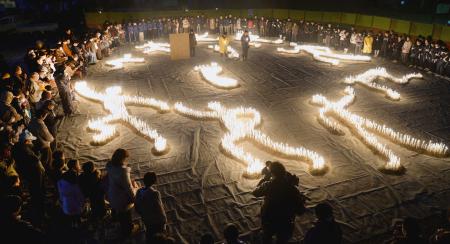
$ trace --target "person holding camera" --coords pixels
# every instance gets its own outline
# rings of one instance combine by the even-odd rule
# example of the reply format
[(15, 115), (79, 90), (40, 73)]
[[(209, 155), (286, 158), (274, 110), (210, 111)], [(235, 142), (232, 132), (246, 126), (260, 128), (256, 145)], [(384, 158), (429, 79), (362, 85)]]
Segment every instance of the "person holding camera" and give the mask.
[(278, 162), (271, 162), (269, 168), (271, 175), (271, 179), (263, 183), (253, 191), (253, 195), (257, 197), (264, 197), (264, 201), (261, 210), (261, 215), (263, 234), (263, 243), (272, 243), (272, 237), (276, 235), (277, 243), (287, 243), (292, 236), (294, 227), (295, 217), (301, 214), (305, 211), (304, 203), (306, 198), (297, 188), (298, 182), (298, 177), (287, 172), (284, 166)]

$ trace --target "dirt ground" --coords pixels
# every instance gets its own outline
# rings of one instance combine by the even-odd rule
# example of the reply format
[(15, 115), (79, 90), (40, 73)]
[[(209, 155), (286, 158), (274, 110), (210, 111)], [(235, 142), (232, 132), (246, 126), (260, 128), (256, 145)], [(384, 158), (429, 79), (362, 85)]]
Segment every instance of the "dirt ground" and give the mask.
[[(281, 54), (276, 52), (277, 45), (265, 44), (259, 49), (251, 48), (248, 61), (225, 60), (201, 43), (197, 48), (197, 56), (189, 60), (171, 61), (169, 55), (161, 53), (146, 55), (130, 47), (122, 47), (114, 56), (130, 52), (137, 56), (146, 58), (146, 64), (129, 64), (122, 70), (110, 71), (103, 61), (90, 67), (87, 83), (98, 90), (113, 85), (122, 85), (124, 94), (150, 96), (173, 103), (179, 101), (198, 109), (206, 109), (207, 102), (217, 100), (230, 107), (249, 106), (260, 111), (263, 122), (261, 130), (275, 140), (288, 143), (293, 146), (303, 146), (324, 156), (331, 171), (323, 176), (311, 176), (306, 163), (278, 158), (259, 149), (250, 143), (244, 143), (244, 148), (264, 160), (278, 160), (284, 163), (288, 170), (300, 176), (300, 188), (311, 199), (308, 203), (309, 211), (296, 219), (295, 240), (301, 239), (314, 220), (312, 208), (319, 202), (327, 201), (334, 207), (336, 219), (341, 225), (347, 243), (375, 243), (389, 233), (393, 218), (411, 216), (424, 220), (431, 219), (450, 204), (450, 159), (422, 155), (382, 139), (399, 157), (407, 170), (404, 175), (396, 176), (383, 174), (378, 170), (385, 162), (349, 131), (342, 136), (332, 134), (317, 122), (319, 108), (308, 103), (313, 94), (321, 93), (331, 99), (342, 97), (345, 86), (342, 82), (345, 76), (362, 73), (370, 68), (383, 67), (398, 77), (414, 71), (410, 68), (390, 61), (376, 60), (369, 63), (345, 64), (335, 66), (315, 61), (307, 54)], [(79, 98), (79, 112), (76, 116), (65, 118), (60, 125), (58, 140), (69, 156), (79, 158), (81, 162), (92, 160), (102, 169), (115, 149), (121, 147), (130, 151), (131, 157), (129, 161), (134, 179), (140, 180), (147, 171), (154, 171), (159, 175), (157, 189), (161, 191), (169, 222), (169, 233), (181, 242), (196, 243), (202, 233), (211, 232), (217, 240), (222, 240), (222, 230), (227, 223), (236, 223), (244, 234), (257, 232), (260, 226), (259, 217), (260, 201), (250, 194), (258, 182), (241, 177), (246, 166), (220, 152), (220, 140), (225, 131), (218, 121), (193, 120), (172, 112), (161, 114), (149, 108), (129, 107), (131, 114), (138, 115), (166, 137), (170, 146), (170, 153), (158, 157), (151, 153), (152, 143), (119, 124), (120, 136), (102, 147), (90, 145), (92, 134), (86, 131), (87, 120), (106, 114), (101, 104)], [(385, 82), (402, 94), (402, 101), (389, 101), (381, 94), (355, 84), (356, 100), (349, 110), (363, 116), (386, 124), (399, 131), (408, 133), (422, 139), (430, 139), (450, 144), (450, 82), (422, 72), (425, 78), (402, 85)], [(230, 90), (218, 89), (205, 82), (193, 69), (195, 65), (208, 63), (216, 60), (224, 69), (223, 75), (238, 79), (241, 87)], [(231, 45), (239, 50), (239, 42)]]

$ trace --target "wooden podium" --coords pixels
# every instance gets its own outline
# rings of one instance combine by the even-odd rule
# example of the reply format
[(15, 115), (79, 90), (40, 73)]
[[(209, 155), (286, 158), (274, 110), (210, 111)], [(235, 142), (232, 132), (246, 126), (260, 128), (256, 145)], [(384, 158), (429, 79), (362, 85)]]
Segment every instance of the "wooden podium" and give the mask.
[(181, 33), (179, 34), (170, 34), (169, 36), (171, 55), (171, 59), (174, 60), (186, 59), (190, 58), (190, 48), (189, 37), (189, 33)]

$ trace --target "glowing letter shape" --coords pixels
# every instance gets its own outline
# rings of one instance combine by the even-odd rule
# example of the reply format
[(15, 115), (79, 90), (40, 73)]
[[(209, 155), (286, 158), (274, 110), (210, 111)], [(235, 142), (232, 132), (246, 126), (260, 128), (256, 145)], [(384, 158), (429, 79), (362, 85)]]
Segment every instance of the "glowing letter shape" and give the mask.
[(419, 78), (417, 79), (424, 77), (419, 73), (414, 73), (408, 74), (400, 78), (397, 78), (388, 73), (385, 68), (374, 68), (376, 69), (371, 69), (361, 74), (354, 76), (350, 76), (345, 79), (345, 83), (350, 84), (359, 83), (384, 93), (389, 98), (393, 100), (400, 100), (400, 94), (396, 91), (383, 85), (380, 85), (375, 82), (378, 78), (382, 78), (390, 80), (398, 84), (404, 84), (408, 83), (410, 79)]
[(121, 95), (121, 87), (115, 86), (107, 88), (104, 93), (97, 92), (88, 87), (86, 82), (80, 81), (75, 84), (75, 89), (77, 93), (86, 98), (100, 102), (103, 102), (104, 107), (110, 114), (104, 117), (88, 121), (88, 128), (98, 132), (98, 133), (93, 136), (93, 143), (98, 144), (104, 144), (113, 138), (118, 135), (114, 122), (124, 122), (135, 129), (144, 136), (149, 138), (154, 141), (154, 151), (161, 154), (167, 151), (167, 140), (159, 134), (156, 130), (149, 127), (146, 122), (128, 113), (126, 106), (126, 104), (130, 104), (151, 107), (159, 111), (165, 112), (170, 110), (169, 105), (165, 102), (157, 100), (153, 98), (146, 98), (142, 97)]
[(219, 75), (222, 71), (222, 67), (213, 61), (210, 65), (203, 65), (197, 66), (193, 69), (196, 71), (199, 71), (205, 80), (212, 84), (212, 85), (216, 86), (220, 88), (233, 88), (238, 87), (238, 83), (236, 79), (234, 79), (226, 77), (219, 76)]
[(145, 59), (143, 58), (133, 58), (131, 54), (124, 54), (123, 58), (115, 59), (107, 61), (106, 60), (106, 64), (113, 67), (112, 70), (121, 69), (125, 66), (122, 64), (127, 63), (141, 63), (145, 62)]
[(338, 54), (333, 52), (330, 48), (321, 46), (307, 45), (298, 45), (295, 43), (290, 43), (290, 46), (293, 46), (294, 48), (290, 50), (283, 48), (277, 48), (278, 52), (290, 53), (291, 54), (299, 53), (300, 51), (304, 51), (312, 55), (314, 59), (323, 62), (329, 63), (333, 65), (338, 65), (340, 62), (340, 60), (345, 61), (369, 61), (372, 59), (368, 56), (361, 55), (343, 54)]
[(157, 43), (150, 41), (143, 45), (137, 46), (135, 46), (135, 48), (140, 49), (144, 49), (143, 52), (143, 53), (148, 54), (159, 51), (161, 52), (170, 53), (170, 44), (168, 43)]
[(261, 124), (261, 117), (259, 112), (253, 108), (241, 107), (230, 109), (224, 107), (218, 102), (212, 102), (208, 103), (209, 111), (201, 111), (188, 108), (179, 102), (174, 105), (175, 110), (179, 113), (188, 116), (200, 119), (214, 119), (218, 120), (224, 125), (227, 130), (226, 134), (222, 137), (221, 144), (222, 148), (228, 153), (237, 159), (247, 163), (247, 176), (257, 175), (264, 166), (263, 162), (248, 152), (245, 152), (243, 148), (237, 144), (244, 140), (250, 140), (268, 149), (274, 153), (280, 154), (283, 156), (306, 160), (312, 163), (311, 173), (316, 174), (326, 173), (325, 159), (316, 152), (300, 147), (292, 147), (287, 144), (273, 141), (271, 138), (256, 128)]
[(388, 160), (383, 169), (388, 172), (392, 172), (396, 173), (401, 172), (403, 168), (400, 163), (400, 158), (390, 149), (385, 145), (379, 142), (377, 136), (369, 131), (375, 132), (400, 145), (420, 153), (423, 152), (436, 156), (446, 156), (448, 153), (448, 147), (444, 144), (431, 141), (427, 142), (413, 137), (409, 135), (397, 132), (383, 124), (378, 123), (352, 113), (346, 108), (354, 101), (355, 97), (354, 89), (348, 86), (345, 90), (346, 95), (337, 102), (332, 102), (322, 95), (314, 95), (311, 102), (322, 107), (319, 111), (318, 119), (321, 124), (336, 134), (344, 135), (344, 130), (340, 124), (330, 119), (328, 116), (332, 115), (347, 125), (356, 134), (371, 148), (376, 152), (380, 154)]

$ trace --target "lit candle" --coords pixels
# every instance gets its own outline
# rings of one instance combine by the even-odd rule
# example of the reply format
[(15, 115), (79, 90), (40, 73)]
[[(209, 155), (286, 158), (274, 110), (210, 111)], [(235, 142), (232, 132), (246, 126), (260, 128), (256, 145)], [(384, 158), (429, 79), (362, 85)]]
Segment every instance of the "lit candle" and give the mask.
[(312, 163), (311, 171), (320, 174), (326, 171), (325, 159), (317, 153), (308, 149), (301, 147), (295, 148), (283, 143), (273, 141), (271, 138), (256, 128), (261, 124), (261, 115), (255, 108), (241, 107), (230, 109), (224, 107), (218, 102), (212, 102), (208, 103), (208, 110), (204, 111), (195, 110), (187, 107), (178, 101), (174, 106), (175, 111), (186, 116), (193, 117), (199, 119), (214, 119), (218, 120), (224, 125), (227, 130), (226, 134), (222, 137), (221, 146), (228, 154), (241, 161), (247, 163), (246, 175), (255, 175), (259, 174), (264, 165), (262, 161), (243, 149), (238, 143), (244, 140), (249, 140), (264, 147), (270, 152), (282, 155), (286, 157), (299, 159), (308, 161)]
[(280, 52), (292, 54), (296, 54), (302, 51), (306, 52), (312, 55), (314, 59), (323, 62), (329, 63), (333, 65), (338, 65), (342, 61), (369, 61), (372, 59), (368, 56), (361, 55), (345, 54), (338, 54), (334, 52), (328, 47), (309, 45), (300, 45), (290, 42), (290, 46), (294, 47), (293, 49), (277, 48), (277, 51)]
[(127, 110), (126, 104), (137, 105), (151, 107), (159, 111), (164, 112), (171, 110), (169, 106), (166, 102), (151, 98), (146, 98), (134, 96), (126, 96), (121, 94), (122, 90), (120, 86), (113, 86), (106, 89), (104, 93), (97, 92), (87, 86), (86, 81), (80, 81), (75, 84), (75, 89), (77, 93), (86, 98), (103, 103), (104, 108), (110, 113), (103, 117), (88, 121), (88, 129), (98, 132), (93, 137), (93, 143), (98, 144), (103, 144), (118, 135), (114, 123), (119, 121), (127, 123), (138, 131), (142, 135), (149, 138), (155, 142), (154, 149), (161, 154), (167, 150), (167, 144), (166, 139), (161, 136), (157, 131), (149, 127), (147, 123), (134, 116), (130, 115)]
[(318, 121), (325, 127), (337, 134), (344, 135), (344, 131), (340, 124), (330, 119), (331, 116), (353, 129), (352, 132), (356, 133), (370, 148), (381, 155), (387, 160), (384, 169), (393, 172), (400, 172), (403, 168), (400, 162), (400, 158), (390, 149), (385, 145), (380, 143), (375, 133), (385, 137), (395, 143), (420, 153), (424, 152), (436, 156), (445, 156), (449, 153), (448, 148), (445, 144), (431, 141), (427, 142), (413, 137), (409, 135), (397, 132), (387, 126), (357, 115), (348, 111), (347, 107), (354, 101), (355, 97), (354, 89), (348, 86), (345, 90), (346, 95), (336, 102), (332, 102), (322, 95), (318, 94), (313, 96), (311, 102), (322, 107), (319, 111)]
[(221, 76), (218, 75), (223, 72), (222, 71), (222, 67), (213, 61), (210, 65), (204, 65), (196, 66), (193, 70), (200, 72), (203, 78), (210, 83), (220, 88), (234, 88), (239, 86), (238, 81), (235, 79), (230, 78)]
[(385, 68), (376, 68), (374, 69), (370, 69), (365, 72), (355, 76), (349, 76), (345, 78), (345, 83), (350, 84), (358, 83), (374, 89), (378, 91), (383, 92), (389, 98), (393, 100), (400, 100), (400, 94), (396, 91), (386, 86), (375, 83), (376, 79), (382, 78), (386, 79), (398, 84), (404, 84), (408, 83), (410, 79), (419, 79), (423, 77), (420, 73), (413, 73), (405, 75), (400, 78), (395, 77), (387, 72)]

